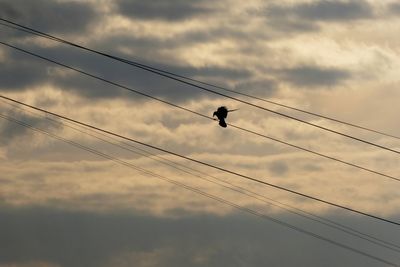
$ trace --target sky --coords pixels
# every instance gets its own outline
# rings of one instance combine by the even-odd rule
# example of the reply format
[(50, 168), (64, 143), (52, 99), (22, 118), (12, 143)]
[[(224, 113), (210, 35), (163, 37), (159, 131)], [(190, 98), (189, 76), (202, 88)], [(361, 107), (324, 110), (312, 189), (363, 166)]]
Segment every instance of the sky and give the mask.
[[(123, 165), (9, 121), (0, 119), (0, 267), (133, 266), (153, 267), (162, 266), (388, 266), (383, 263), (269, 220), (219, 202), (175, 184), (188, 186), (280, 221), (395, 263), (400, 264), (399, 253), (312, 221), (268, 203), (283, 203), (339, 223), (400, 246), (400, 227), (335, 208), (135, 144), (120, 141), (71, 124), (62, 124), (59, 119), (0, 100), (0, 113), (127, 163)], [(399, 136), (400, 62), (400, 4), (393, 0), (289, 0), (151, 1), (127, 0), (0, 0), (0, 17), (109, 54), (133, 60), (195, 79)], [(274, 184), (395, 221), (400, 221), (400, 195), (397, 181), (341, 164), (231, 127), (221, 128), (218, 123), (105, 83), (1, 45), (0, 50), (0, 94), (174, 152)], [(228, 114), (227, 122), (296, 145), (396, 177), (400, 177), (400, 160), (397, 154), (318, 129), (109, 59), (0, 25), (0, 40), (123, 85), (209, 116), (221, 105), (240, 110)], [(400, 151), (400, 140), (347, 126), (213, 88), (219, 92), (237, 97), (258, 105)], [(175, 182), (171, 183), (140, 171), (131, 166), (142, 168)], [(243, 188), (235, 191), (219, 185), (224, 182)], [(257, 197), (243, 194), (244, 189), (256, 193)]]

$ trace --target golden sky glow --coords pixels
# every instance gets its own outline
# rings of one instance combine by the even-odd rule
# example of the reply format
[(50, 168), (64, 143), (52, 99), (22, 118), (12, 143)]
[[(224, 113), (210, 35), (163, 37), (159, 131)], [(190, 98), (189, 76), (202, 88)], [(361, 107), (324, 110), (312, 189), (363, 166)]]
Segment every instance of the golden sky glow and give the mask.
[[(190, 77), (399, 136), (400, 63), (399, 28), (400, 5), (395, 1), (244, 1), (234, 0), (212, 1), (138, 1), (57, 1), (41, 0), (37, 2), (0, 0), (0, 17), (8, 19), (102, 51), (162, 68)], [(398, 182), (328, 160), (232, 128), (222, 129), (217, 123), (122, 90), (2, 46), (0, 50), (0, 94), (163, 148), (275, 184), (384, 217), (399, 219), (400, 197)], [(78, 149), (43, 135), (2, 120), (0, 126), (0, 207), (15, 212), (35, 208), (111, 217), (115, 214), (149, 216), (157, 222), (172, 220), (183, 221), (192, 216), (197, 224), (203, 215), (218, 220), (235, 219), (238, 211), (178, 187)], [(228, 122), (296, 145), (394, 176), (400, 177), (400, 159), (398, 155), (351, 140), (230, 100), (76, 49), (6, 28), (1, 25), (0, 40), (15, 45), (210, 116), (221, 105), (240, 110), (229, 114)], [(172, 168), (154, 160), (116, 147), (65, 126), (52, 125), (37, 112), (29, 113), (0, 102), (0, 111), (66, 138), (180, 182), (244, 206), (312, 228), (311, 224), (295, 221), (286, 211)], [(225, 261), (225, 256), (203, 249), (201, 253), (188, 252), (190, 262), (180, 259), (174, 264), (175, 248), (155, 246), (152, 250), (116, 249), (101, 263), (91, 260), (80, 266), (127, 266), (135, 260), (140, 266), (228, 266), (259, 266), (266, 263), (275, 266), (293, 266), (291, 261), (268, 260), (246, 255), (247, 260)], [(319, 215), (341, 218), (357, 226), (359, 220), (327, 206), (245, 180), (155, 151), (151, 152), (273, 199)], [(400, 141), (274, 106), (260, 101), (245, 99), (259, 105), (398, 150)], [(78, 266), (75, 261), (68, 262), (47, 256), (24, 257), (7, 260), (0, 253), (0, 266)], [(398, 228), (381, 230), (384, 226), (369, 222), (362, 225), (400, 244), (400, 232)], [(376, 266), (374, 262), (358, 260), (358, 256), (346, 255), (343, 262), (334, 260), (331, 266)], [(322, 266), (323, 260), (306, 254), (297, 258), (305, 266)], [(316, 245), (307, 240), (304, 247), (315, 249)], [(400, 259), (397, 253), (393, 255), (391, 259)]]

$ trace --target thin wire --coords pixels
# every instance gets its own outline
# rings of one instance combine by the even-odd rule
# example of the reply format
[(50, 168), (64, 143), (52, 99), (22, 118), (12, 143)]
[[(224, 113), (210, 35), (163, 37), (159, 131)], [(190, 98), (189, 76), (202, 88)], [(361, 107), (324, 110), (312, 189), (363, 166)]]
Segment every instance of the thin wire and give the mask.
[[(271, 104), (282, 107), (318, 117), (338, 123), (339, 123), (356, 128), (371, 132), (400, 140), (400, 137), (390, 134), (379, 131), (363, 126), (341, 120), (324, 115), (294, 107), (263, 98), (248, 94), (240, 92), (235, 90), (220, 86), (209, 83), (195, 79), (181, 75), (172, 72), (157, 68), (134, 61), (131, 61), (132, 63), (158, 71), (171, 75), (181, 78), (204, 85), (219, 89), (239, 95), (240, 95), (257, 100)], [(126, 60), (129, 61), (131, 60)]]
[(12, 24), (0, 23), (0, 25), (20, 31), (35, 35), (55, 41), (66, 44), (74, 46), (81, 49), (105, 56), (107, 55), (112, 58), (119, 61), (129, 64), (128, 62), (152, 69), (158, 71), (181, 78), (194, 82), (219, 89), (239, 95), (245, 96), (251, 98), (265, 102), (271, 104), (293, 110), (325, 119), (364, 130), (379, 134), (396, 139), (400, 139), (400, 137), (390, 134), (375, 130), (374, 129), (341, 120), (305, 110), (287, 105), (263, 98), (248, 94), (224, 87), (216, 85), (195, 79), (158, 68), (143, 64), (137, 61), (129, 60), (114, 56), (76, 44), (51, 35), (33, 29), (16, 23), (11, 21), (0, 18), (0, 20), (5, 21)]
[[(167, 101), (150, 95), (117, 83), (95, 75), (91, 74), (87, 72), (56, 61), (23, 49), (4, 42), (0, 41), (0, 44), (17, 50), (30, 55), (66, 68), (112, 85), (148, 98), (158, 101), (171, 106), (175, 108), (183, 110), (191, 113), (201, 117), (216, 121), (217, 119), (189, 109)], [(305, 148), (262, 134), (233, 124), (227, 123), (227, 125), (242, 131), (281, 143), (294, 148), (334, 161), (353, 167), (372, 173), (391, 179), (391, 180), (400, 181), (400, 178), (377, 171), (352, 163), (330, 156)]]
[(78, 148), (125, 166), (136, 170), (147, 175), (166, 181), (180, 187), (227, 205), (266, 220), (274, 222), (278, 224), (312, 237), (331, 244), (375, 260), (390, 266), (397, 266), (396, 264), (379, 257), (333, 240), (318, 234), (309, 231), (269, 216), (263, 213), (239, 205), (220, 197), (213, 195), (201, 190), (171, 179), (135, 165), (86, 146), (59, 136), (39, 128), (33, 126), (25, 122), (18, 120), (6, 115), (0, 114), (1, 118), (25, 127), (37, 132), (44, 134), (60, 141), (62, 141)]
[(269, 109), (247, 101), (218, 92), (198, 85), (185, 81), (155, 70), (138, 65), (134, 64), (131, 65), (147, 71), (172, 79), (177, 81), (200, 89), (221, 96), (228, 98), (247, 105), (261, 109), (265, 111), (297, 121), (329, 132), (358, 141), (375, 147), (395, 153), (400, 155), (400, 151), (383, 146), (363, 139), (346, 134), (335, 130), (306, 121), (280, 112)]
[[(317, 215), (313, 214), (292, 206), (278, 201), (242, 187), (198, 170), (154, 154), (150, 152), (127, 143), (119, 141), (117, 139), (79, 125), (77, 126), (110, 139), (117, 142), (117, 143), (109, 141), (96, 135), (88, 133), (70, 125), (69, 122), (64, 123), (42, 115), (33, 112), (23, 108), (15, 104), (7, 102), (2, 99), (0, 99), (3, 103), (23, 111), (45, 119), (54, 125), (60, 125), (74, 130), (97, 139), (125, 150), (151, 159), (187, 174), (231, 190), (238, 193), (242, 194), (263, 202), (269, 205), (281, 208), (291, 213), (335, 229), (385, 248), (389, 249), (396, 252), (400, 252), (400, 246), (364, 233), (352, 228)], [(209, 177), (214, 180), (207, 179), (203, 176)], [(126, 146), (134, 148), (135, 150), (126, 147)], [(143, 153), (136, 151), (137, 150), (142, 151)], [(194, 173), (199, 173), (199, 175)], [(186, 169), (191, 171), (184, 170)]]
[(357, 128), (375, 133), (396, 139), (400, 139), (400, 137), (390, 134), (375, 130), (374, 129), (341, 120), (324, 115), (294, 107), (263, 98), (248, 94), (224, 87), (216, 85), (195, 79), (158, 68), (143, 64), (137, 61), (129, 60), (114, 56), (109, 55), (105, 53), (79, 45), (45, 33), (33, 29), (16, 23), (11, 21), (0, 18), (0, 20), (5, 21), (12, 24), (0, 23), (0, 25), (31, 34), (35, 35), (55, 41), (74, 46), (81, 49), (105, 56), (107, 55), (112, 58), (119, 61), (129, 64), (128, 62), (152, 69), (158, 71), (181, 78), (204, 85), (219, 89), (239, 95), (245, 96), (251, 98), (265, 102), (271, 104), (293, 110), (317, 117), (332, 121)]
[(204, 84), (216, 88), (264, 101), (265, 102), (276, 104), (280, 106), (303, 112), (309, 114), (337, 122), (343, 123), (347, 125), (370, 131), (388, 136), (399, 139), (400, 138), (393, 135), (387, 134), (364, 127), (334, 119), (314, 113), (301, 110), (302, 109), (292, 108), (286, 105), (274, 103), (276, 102), (263, 99), (229, 89), (213, 85), (170, 72), (130, 60), (125, 59), (102, 52), (82, 46), (34, 29), (29, 27), (24, 26), (5, 19), (0, 18), (1, 20), (19, 27), (11, 27), (14, 29), (22, 28), (24, 32), (30, 33), (35, 35), (82, 49), (122, 62), (130, 65), (153, 73), (197, 88), (208, 92), (234, 100), (247, 105), (261, 109), (265, 111), (297, 121), (320, 129), (326, 131), (348, 138), (373, 146), (398, 154), (400, 154), (400, 151), (393, 149), (359, 138), (319, 125), (273, 110), (252, 103), (244, 100), (233, 97), (187, 81), (180, 79), (182, 78), (190, 81), (194, 81), (200, 84)]
[(362, 215), (384, 222), (400, 226), (400, 222), (398, 222), (361, 211), (345, 206), (338, 204), (313, 196), (267, 182), (233, 171), (208, 163), (189, 157), (146, 143), (103, 129), (68, 117), (46, 110), (24, 103), (20, 101), (16, 100), (0, 95), (0, 98), (2, 98), (22, 105), (54, 116), (98, 131), (129, 141), (166, 153), (209, 167), (214, 169), (234, 175), (248, 180), (284, 191), (297, 195), (319, 202), (355, 213)]

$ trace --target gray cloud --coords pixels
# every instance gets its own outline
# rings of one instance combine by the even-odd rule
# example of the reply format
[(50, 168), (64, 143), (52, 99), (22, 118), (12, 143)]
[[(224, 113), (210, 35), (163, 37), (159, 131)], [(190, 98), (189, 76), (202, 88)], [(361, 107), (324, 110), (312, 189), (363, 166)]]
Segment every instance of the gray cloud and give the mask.
[(392, 3), (387, 6), (388, 12), (390, 14), (396, 15), (400, 15), (400, 3)]
[(274, 175), (281, 176), (286, 174), (289, 170), (289, 166), (285, 163), (280, 161), (277, 161), (270, 164), (269, 169)]
[(52, 81), (54, 78), (54, 74), (50, 72), (50, 67), (55, 66), (47, 62), (34, 58), (31, 56), (22, 53), (11, 48), (6, 47), (4, 51), (5, 51), (5, 59), (0, 66), (0, 90), (7, 91), (13, 91), (24, 90), (30, 87), (33, 87), (39, 84), (43, 84)]
[(366, 1), (360, 0), (355, 1), (321, 1), (308, 3), (304, 4), (300, 4), (293, 7), (292, 11), (300, 17), (306, 19), (325, 21), (344, 21), (371, 18), (373, 15), (372, 7)]
[(321, 171), (322, 169), (322, 167), (315, 164), (309, 163), (311, 164), (306, 164), (301, 168), (304, 170), (308, 172), (314, 172)]
[[(158, 62), (169, 62), (178, 61), (180, 52), (199, 44), (211, 43), (215, 43), (219, 41), (229, 39), (240, 45), (239, 51), (248, 54), (259, 54), (263, 52), (253, 44), (258, 40), (268, 38), (265, 32), (249, 34), (240, 29), (240, 25), (231, 25), (227, 27), (220, 27), (216, 26), (211, 28), (203, 29), (189, 30), (182, 33), (178, 33), (168, 37), (146, 36), (138, 36), (130, 34), (122, 34), (120, 33), (107, 35), (103, 38), (93, 43), (93, 46), (100, 47), (105, 51), (110, 51), (110, 53), (116, 53), (116, 51), (125, 51), (121, 53), (129, 57), (133, 54), (149, 60), (156, 58)], [(241, 78), (242, 74), (239, 77), (232, 75), (231, 78)]]
[(368, 19), (374, 17), (373, 9), (368, 2), (361, 0), (363, 1), (317, 1), (313, 2), (296, 4), (287, 6), (281, 5), (273, 5), (267, 6), (265, 14), (269, 25), (276, 30), (286, 32), (305, 32), (318, 31), (320, 27), (319, 27), (318, 22), (345, 22), (363, 19)]
[[(32, 130), (8, 120), (2, 120), (0, 126), (0, 144), (9, 144), (13, 140), (18, 138), (22, 136), (26, 138), (26, 134), (32, 135)], [(61, 126), (53, 124), (51, 125), (44, 119), (32, 116), (15, 111), (11, 110), (5, 115), (9, 115), (12, 117), (22, 121), (32, 126), (41, 128), (54, 129), (59, 129)]]
[[(74, 49), (66, 49), (61, 47), (45, 48), (31, 45), (26, 49), (71, 66), (77, 67), (101, 77), (157, 97), (162, 97), (172, 101), (179, 102), (194, 98), (205, 97), (209, 95), (200, 90), (137, 68), (101, 57)], [(144, 99), (138, 95), (129, 93), (125, 90), (72, 71), (66, 76), (54, 70), (66, 70), (54, 64), (43, 61), (17, 51), (10, 51), (7, 56), (5, 63), (0, 66), (0, 72), (7, 74), (0, 77), (1, 90), (19, 90), (46, 83), (54, 84), (66, 90), (71, 90), (82, 96), (89, 97), (118, 97), (123, 96)], [(161, 64), (138, 59), (143, 63), (193, 78), (199, 78), (205, 81), (221, 80), (222, 84), (225, 79), (231, 80), (251, 78), (251, 73), (246, 70), (241, 70), (212, 66), (198, 68), (187, 66)]]
[(278, 90), (276, 82), (272, 80), (267, 79), (265, 80), (247, 80), (243, 82), (240, 82), (235, 85), (234, 90), (244, 93), (258, 96), (259, 97), (268, 97), (272, 95)]
[(64, 1), (38, 0), (33, 1), (15, 0), (7, 0), (0, 2), (0, 16), (37, 29), (48, 32), (73, 33), (83, 31), (94, 21), (98, 18), (98, 14), (92, 6), (85, 2), (71, 1), (70, 2)]
[[(174, 102), (182, 102), (209, 96), (210, 94), (199, 89), (140, 69), (119, 63), (106, 63), (101, 59), (86, 60), (81, 57), (80, 64), (87, 72), (95, 73), (100, 76), (131, 88), (156, 97), (161, 97)], [(74, 74), (69, 77), (62, 77), (58, 79), (59, 84), (66, 88), (70, 88), (80, 95), (90, 97), (103, 97), (122, 96), (143, 99), (148, 99), (108, 84), (91, 79), (78, 74)], [(197, 78), (206, 81), (220, 80), (220, 81), (245, 78), (250, 77), (250, 73), (245, 70), (238, 70), (212, 66), (194, 68), (196, 67), (159, 64), (154, 62), (140, 61), (152, 66), (192, 78)]]
[(351, 73), (347, 71), (339, 69), (331, 68), (323, 68), (315, 66), (309, 66), (305, 65), (292, 68), (284, 69), (277, 71), (278, 76), (281, 76), (285, 81), (290, 83), (296, 86), (307, 87), (334, 86), (343, 82), (351, 77)]
[(276, 18), (294, 18), (306, 20), (329, 21), (338, 21), (336, 22), (371, 18), (373, 15), (372, 7), (365, 1), (315, 1), (317, 2), (304, 3), (288, 6), (270, 5), (272, 6), (267, 7), (267, 15)]
[[(380, 266), (373, 260), (346, 251), (272, 223), (261, 221), (257, 218), (241, 214), (234, 214), (227, 216), (197, 215), (175, 218), (161, 218), (133, 212), (129, 213), (99, 214), (88, 212), (75, 212), (42, 207), (11, 208), (3, 206), (0, 210), (0, 264), (23, 263), (33, 261), (48, 262), (62, 266), (105, 266), (130, 266), (151, 261), (154, 266), (331, 266)], [(330, 218), (336, 220), (340, 219), (348, 223), (354, 223), (362, 227), (370, 226), (365, 220), (345, 217)], [(282, 219), (298, 225), (305, 223), (291, 217), (281, 216)], [(381, 233), (388, 238), (393, 235), (392, 227), (385, 227)], [(348, 243), (360, 249), (366, 249), (363, 243), (354, 240)], [(340, 233), (333, 237), (339, 239), (344, 238)], [(314, 226), (313, 231), (319, 232), (319, 226)], [(374, 255), (383, 252), (375, 248)]]
[(312, 32), (317, 31), (319, 30), (319, 26), (309, 22), (305, 21), (297, 21), (289, 20), (283, 17), (276, 17), (276, 18), (268, 20), (268, 26), (269, 26), (278, 31), (284, 32), (287, 33), (295, 33)]
[(0, 70), (1, 74), (0, 79), (0, 85), (1, 89), (5, 91), (18, 90), (23, 90), (30, 86), (34, 86), (45, 81), (47, 76), (46, 67), (36, 62), (19, 62), (19, 64), (14, 64), (10, 62), (3, 62), (3, 64), (0, 64)]
[(138, 0), (119, 0), (117, 3), (117, 10), (123, 15), (127, 17), (140, 19), (155, 20), (180, 21), (199, 15), (212, 12), (212, 10), (201, 5), (202, 2), (206, 2), (205, 0), (193, 2), (182, 0), (165, 1), (161, 0), (154, 0), (149, 2), (145, 2)]

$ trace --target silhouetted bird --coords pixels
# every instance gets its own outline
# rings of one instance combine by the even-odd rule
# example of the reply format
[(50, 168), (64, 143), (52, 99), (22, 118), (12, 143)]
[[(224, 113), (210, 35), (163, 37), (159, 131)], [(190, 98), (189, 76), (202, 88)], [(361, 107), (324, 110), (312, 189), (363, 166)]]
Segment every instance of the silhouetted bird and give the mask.
[(219, 125), (222, 127), (226, 128), (227, 126), (225, 119), (227, 118), (228, 112), (234, 111), (238, 109), (230, 110), (228, 110), (225, 106), (221, 106), (213, 113), (213, 117), (216, 115), (219, 121)]
[(219, 125), (224, 128), (228, 126), (227, 125), (225, 121), (225, 117), (226, 118), (228, 113), (228, 109), (224, 106), (220, 106), (213, 114), (213, 118), (216, 115), (219, 121)]

